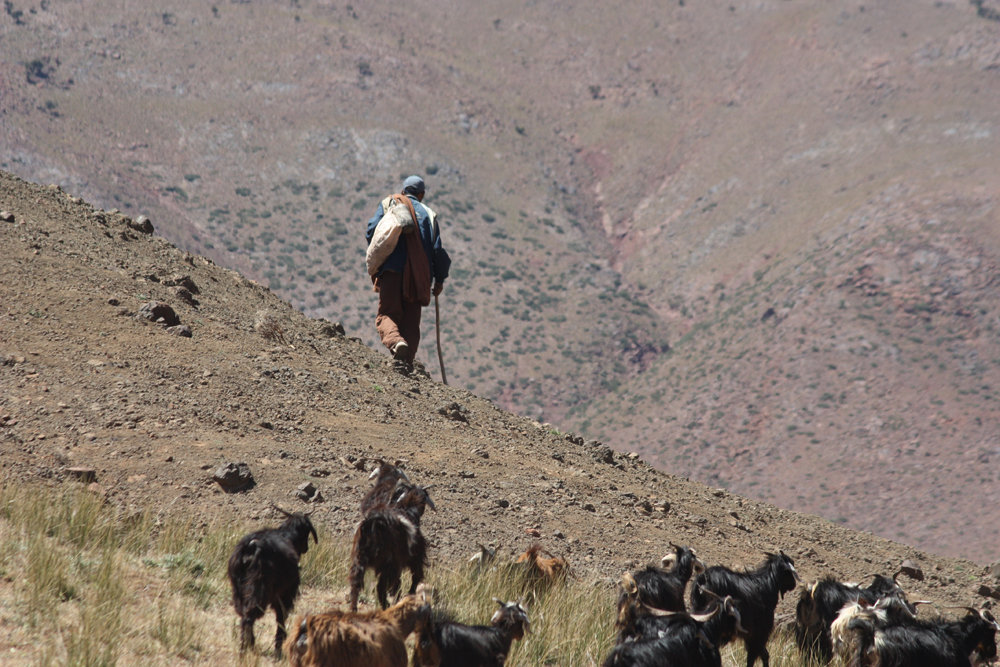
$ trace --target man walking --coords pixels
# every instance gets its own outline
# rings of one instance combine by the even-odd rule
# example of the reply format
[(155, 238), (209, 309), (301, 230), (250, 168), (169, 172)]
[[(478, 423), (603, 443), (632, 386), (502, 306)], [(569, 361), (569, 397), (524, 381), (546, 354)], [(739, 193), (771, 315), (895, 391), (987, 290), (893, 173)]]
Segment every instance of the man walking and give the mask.
[[(373, 275), (375, 289), (379, 294), (376, 327), (382, 342), (396, 359), (412, 365), (420, 340), (420, 323), (422, 307), (429, 304), (431, 294), (437, 296), (442, 290), (444, 281), (448, 276), (451, 260), (441, 243), (435, 212), (422, 202), (426, 190), (423, 178), (413, 175), (404, 180), (402, 190), (405, 199), (401, 200), (414, 224), (405, 224), (394, 249)], [(367, 222), (366, 242), (371, 243), (377, 227), (392, 199), (388, 197), (380, 203), (375, 215)]]

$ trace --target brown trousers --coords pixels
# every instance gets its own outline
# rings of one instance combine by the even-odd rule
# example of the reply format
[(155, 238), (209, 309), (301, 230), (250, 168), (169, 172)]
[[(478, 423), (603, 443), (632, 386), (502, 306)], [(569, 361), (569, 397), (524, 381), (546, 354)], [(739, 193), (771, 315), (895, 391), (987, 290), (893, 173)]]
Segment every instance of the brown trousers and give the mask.
[(391, 350), (394, 345), (401, 340), (405, 340), (409, 347), (409, 354), (405, 361), (412, 363), (420, 341), (420, 324), (422, 307), (419, 303), (403, 301), (402, 273), (384, 270), (378, 279), (379, 301), (376, 319), (376, 328), (384, 345)]

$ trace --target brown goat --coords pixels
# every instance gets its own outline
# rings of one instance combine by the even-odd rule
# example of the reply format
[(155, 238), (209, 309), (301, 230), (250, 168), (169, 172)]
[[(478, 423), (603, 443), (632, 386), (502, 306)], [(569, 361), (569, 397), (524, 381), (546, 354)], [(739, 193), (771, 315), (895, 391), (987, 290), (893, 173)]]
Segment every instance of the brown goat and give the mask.
[(404, 596), (398, 603), (384, 610), (363, 612), (333, 610), (318, 614), (307, 615), (301, 619), (288, 645), (289, 663), (293, 667), (406, 667), (408, 662), (405, 639), (416, 630), (420, 631), (430, 618), (430, 611), (425, 588), (421, 586), (416, 594)]
[[(548, 585), (564, 581), (569, 573), (569, 563), (563, 558), (554, 556), (549, 552), (543, 549), (540, 544), (535, 543), (516, 559), (515, 564), (523, 567), (526, 578), (529, 584), (537, 584)], [(549, 557), (542, 557), (544, 553)]]

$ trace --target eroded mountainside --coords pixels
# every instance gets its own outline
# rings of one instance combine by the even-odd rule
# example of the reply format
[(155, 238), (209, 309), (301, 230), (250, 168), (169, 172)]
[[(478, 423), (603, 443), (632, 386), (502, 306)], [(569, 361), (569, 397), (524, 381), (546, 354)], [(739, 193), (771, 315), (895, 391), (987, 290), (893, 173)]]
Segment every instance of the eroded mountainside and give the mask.
[[(785, 550), (808, 581), (830, 573), (846, 579), (893, 570), (907, 557), (920, 563), (928, 578), (906, 585), (915, 596), (945, 604), (981, 604), (999, 583), (991, 573), (971, 562), (945, 558), (840, 526), (812, 515), (793, 513), (655, 470), (633, 455), (617, 454), (607, 446), (510, 413), (462, 389), (445, 386), (421, 373), (401, 375), (384, 356), (341, 334), (329, 321), (307, 318), (265, 288), (202, 257), (185, 253), (149, 231), (143, 221), (101, 209), (57, 188), (30, 184), (0, 171), (0, 209), (11, 214), (0, 222), (0, 468), (5, 483), (49, 484), (72, 479), (71, 468), (93, 469), (97, 492), (120, 507), (209, 522), (221, 517), (250, 523), (264, 517), (271, 502), (305, 508), (294, 494), (299, 485), (311, 481), (325, 500), (312, 506), (314, 521), (345, 535), (352, 531), (373, 458), (402, 459), (411, 478), (432, 485), (437, 508), (423, 517), (435, 561), (463, 560), (476, 542), (494, 544), (510, 555), (535, 541), (568, 558), (581, 577), (617, 579), (623, 569), (660, 558), (669, 541), (693, 545), (707, 562), (753, 566), (765, 551)], [(212, 479), (213, 470), (226, 461), (247, 462), (257, 483), (248, 491), (226, 495)], [(151, 302), (169, 305), (190, 337), (142, 317)]]
[(373, 349), (372, 295), (363, 271), (361, 230), (375, 203), (412, 171), (428, 176), (428, 202), (439, 211), (456, 269), (443, 298), (443, 337), (451, 382), (514, 411), (634, 452), (660, 468), (947, 554), (996, 561), (998, 514), (978, 509), (998, 502), (998, 230), (1000, 23), (991, 2), (924, 0), (856, 4), (802, 0), (601, 3), (443, 2), (225, 2), (127, 0), (110, 5), (11, 0), (0, 15), (0, 167), (36, 182), (56, 184), (105, 208), (151, 216), (164, 239), (257, 281), (312, 317), (338, 321)]

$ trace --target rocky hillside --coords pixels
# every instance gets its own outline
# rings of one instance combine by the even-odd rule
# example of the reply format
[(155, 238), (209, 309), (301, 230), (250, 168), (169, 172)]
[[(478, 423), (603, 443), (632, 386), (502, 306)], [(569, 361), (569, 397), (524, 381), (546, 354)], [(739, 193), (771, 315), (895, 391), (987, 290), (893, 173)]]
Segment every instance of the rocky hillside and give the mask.
[[(367, 487), (367, 469), (375, 457), (402, 459), (411, 478), (432, 485), (437, 509), (424, 517), (436, 562), (464, 558), (476, 541), (500, 546), (508, 555), (538, 541), (569, 560), (582, 578), (617, 578), (623, 568), (659, 558), (670, 540), (691, 545), (709, 562), (752, 565), (767, 551), (781, 549), (793, 556), (804, 579), (830, 574), (847, 578), (892, 570), (904, 559), (914, 559), (929, 576), (906, 587), (917, 596), (945, 604), (982, 604), (1000, 584), (990, 571), (968, 561), (948, 559), (827, 522), (815, 516), (790, 512), (655, 470), (633, 455), (617, 454), (607, 446), (504, 411), (465, 390), (442, 385), (420, 372), (402, 375), (385, 356), (340, 333), (335, 323), (306, 317), (261, 286), (202, 257), (183, 252), (150, 231), (147, 221), (100, 209), (58, 188), (30, 184), (0, 171), (0, 381), (0, 474), (4, 484), (70, 484), (81, 468), (93, 476), (92, 489), (120, 507), (211, 522), (221, 517), (252, 522), (266, 514), (270, 502), (305, 508), (297, 493), (303, 484), (316, 488), (313, 519), (337, 533), (350, 532), (357, 518), (357, 501)], [(256, 484), (241, 493), (224, 493), (211, 476), (226, 462), (247, 463)], [(152, 311), (166, 321), (149, 321)]]
[(131, 0), (104, 7), (30, 0), (10, 0), (0, 15), (0, 167), (35, 182), (53, 183), (104, 208), (150, 217), (163, 239), (265, 285), (307, 316), (335, 321), (374, 350), (373, 297), (361, 268), (361, 229), (377, 200), (413, 171), (428, 176), (428, 202), (440, 212), (456, 267), (442, 304), (445, 356), (451, 382), (506, 408), (633, 452), (657, 467), (943, 553), (996, 561), (997, 515), (977, 508), (997, 502), (998, 256), (1000, 14), (991, 0), (924, 0), (853, 5), (781, 0), (749, 2), (522, 3), (359, 3), (165, 0), (155, 6)]

